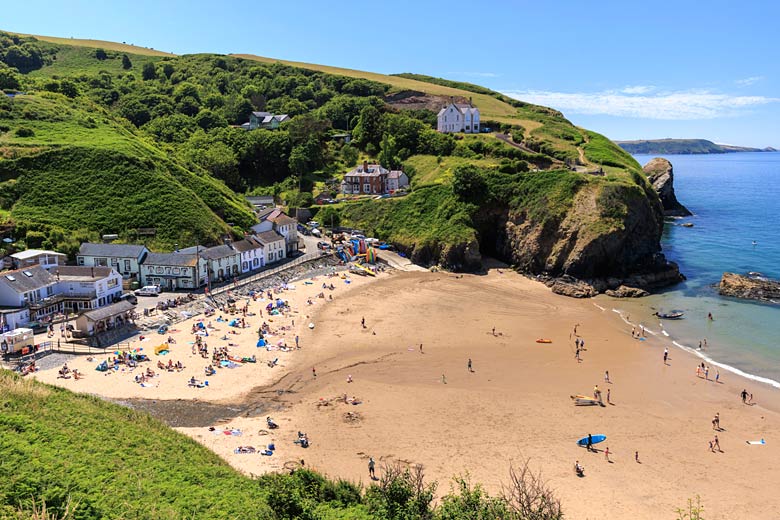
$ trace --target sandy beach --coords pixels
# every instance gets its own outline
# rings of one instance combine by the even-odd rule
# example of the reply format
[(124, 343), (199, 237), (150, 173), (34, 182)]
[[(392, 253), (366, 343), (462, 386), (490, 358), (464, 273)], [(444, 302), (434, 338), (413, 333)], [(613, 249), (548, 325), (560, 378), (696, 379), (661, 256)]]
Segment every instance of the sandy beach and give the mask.
[[(338, 285), (332, 301), (305, 302), (321, 291), (322, 278), (283, 294), (293, 310), (275, 327), (297, 325), (272, 337), (291, 344), (299, 333), (302, 349), (287, 353), (268, 352), (255, 348), (259, 315), (246, 318), (250, 326), (239, 335), (237, 354), (256, 354), (259, 361), (212, 377), (208, 388), (192, 389), (185, 382), (193, 374), (202, 379), (204, 360), (190, 354), (191, 324), (182, 323), (170, 355), (185, 362), (186, 371), (164, 374), (158, 387), (140, 388), (129, 372), (104, 376), (83, 360), (86, 380), (56, 380), (56, 370), (38, 373), (39, 379), (75, 390), (109, 396), (267, 403), (279, 429), (268, 430), (264, 417), (241, 417), (207, 428), (179, 428), (248, 474), (282, 470), (301, 462), (330, 475), (368, 483), (367, 461), (370, 455), (381, 465), (398, 461), (423, 465), (426, 475), (446, 491), (452, 476), (467, 473), (495, 494), (508, 479), (509, 466), (529, 459), (533, 470), (540, 470), (561, 499), (567, 518), (676, 518), (675, 509), (699, 494), (706, 509), (706, 518), (775, 518), (780, 516), (780, 499), (774, 491), (780, 474), (775, 462), (780, 454), (780, 401), (776, 390), (721, 371), (719, 383), (695, 375), (699, 360), (655, 336), (643, 341), (632, 338), (631, 329), (618, 315), (593, 303), (552, 295), (546, 287), (510, 271), (494, 269), (485, 276), (419, 272), (395, 272), (372, 279), (352, 277), (354, 283)], [(601, 391), (606, 406), (574, 406), (571, 395), (592, 395), (596, 384)], [(577, 446), (574, 441), (590, 433), (608, 436), (593, 453)], [(273, 456), (233, 453), (240, 445), (263, 449), (272, 442), (276, 448)], [(574, 325), (586, 348), (576, 361)], [(755, 405), (744, 405), (739, 397), (743, 387), (754, 395)], [(294, 443), (299, 431), (307, 433), (311, 444), (305, 449)], [(585, 478), (576, 477), (572, 468), (576, 459), (585, 467)], [(718, 434), (721, 451), (710, 451), (708, 444)], [(714, 431), (711, 420), (719, 412), (722, 431)], [(271, 370), (264, 362), (278, 356), (281, 364)], [(249, 303), (252, 313), (268, 302)], [(224, 434), (224, 430), (241, 430), (241, 436)], [(669, 358), (665, 365), (662, 354), (668, 346)], [(767, 445), (746, 444), (764, 438)], [(301, 323), (315, 322), (314, 330)], [(608, 446), (611, 462), (604, 460)]]

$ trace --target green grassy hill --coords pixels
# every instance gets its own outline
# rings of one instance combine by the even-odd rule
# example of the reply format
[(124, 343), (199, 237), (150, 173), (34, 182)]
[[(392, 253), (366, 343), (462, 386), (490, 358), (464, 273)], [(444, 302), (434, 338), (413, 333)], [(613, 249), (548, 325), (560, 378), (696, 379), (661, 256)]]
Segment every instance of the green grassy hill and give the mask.
[(776, 151), (772, 148), (761, 149), (728, 145), (720, 145), (704, 139), (658, 139), (655, 140), (617, 141), (617, 144), (626, 151), (633, 154), (655, 154), (659, 155), (672, 154), (714, 154), (740, 152)]
[(378, 467), (382, 480), (365, 487), (341, 480), (330, 480), (293, 462), (294, 474), (273, 474), (254, 479), (237, 472), (213, 452), (147, 415), (89, 396), (45, 385), (0, 369), (0, 518), (12, 520), (43, 519), (82, 520), (101, 519), (148, 520), (209, 519), (306, 520), (448, 520), (456, 518), (486, 518), (560, 520), (560, 507), (549, 489), (545, 492), (549, 502), (539, 505), (539, 512), (521, 514), (511, 503), (487, 495), (478, 487), (457, 479), (453, 490), (440, 496), (438, 505), (432, 504), (436, 483), (416, 482), (413, 471), (398, 466), (385, 473)]
[[(330, 216), (394, 242), (421, 263), (437, 263), (450, 267), (479, 267), (479, 252), (495, 255), (528, 271), (591, 277), (625, 273), (630, 265), (648, 269), (659, 250), (658, 201), (633, 158), (605, 137), (573, 125), (557, 110), (518, 101), (480, 86), (414, 74), (388, 75), (245, 55), (222, 56), (206, 54), (175, 56), (90, 41), (37, 39), (0, 33), (0, 88), (27, 94), (0, 100), (0, 217), (31, 245), (73, 250), (80, 239), (100, 233), (119, 233), (124, 240), (135, 240), (134, 228), (157, 227), (159, 247), (214, 241), (219, 234), (244, 230), (253, 218), (238, 193), (275, 194), (291, 207), (308, 206), (317, 195), (335, 196), (339, 180), (361, 157), (409, 172), (413, 192), (404, 200), (373, 200), (332, 206)], [(468, 136), (436, 133), (434, 107), (451, 96), (471, 99), (481, 110), (482, 120), (501, 133)], [(239, 128), (257, 110), (292, 116), (280, 129), (245, 131)], [(423, 99), (422, 108), (410, 109), (397, 101), (408, 94)], [(352, 143), (334, 137), (349, 130)]]

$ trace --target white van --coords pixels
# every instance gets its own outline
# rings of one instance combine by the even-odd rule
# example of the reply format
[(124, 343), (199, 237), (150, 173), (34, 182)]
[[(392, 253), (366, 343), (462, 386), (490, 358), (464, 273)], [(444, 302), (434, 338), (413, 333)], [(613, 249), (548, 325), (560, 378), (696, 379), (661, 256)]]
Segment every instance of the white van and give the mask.
[(145, 286), (141, 288), (134, 291), (135, 296), (158, 296), (160, 292), (159, 286), (153, 285), (151, 286)]

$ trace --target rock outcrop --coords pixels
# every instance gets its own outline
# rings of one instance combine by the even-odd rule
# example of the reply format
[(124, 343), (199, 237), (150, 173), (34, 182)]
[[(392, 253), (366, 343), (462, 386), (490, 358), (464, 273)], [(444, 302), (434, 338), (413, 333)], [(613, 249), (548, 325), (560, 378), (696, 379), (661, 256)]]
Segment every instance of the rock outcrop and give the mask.
[(579, 298), (592, 296), (610, 290), (618, 297), (634, 297), (644, 295), (646, 291), (674, 284), (684, 279), (676, 264), (667, 261), (660, 250), (660, 238), (663, 227), (663, 211), (658, 199), (649, 187), (633, 186), (610, 187), (610, 196), (623, 202), (623, 214), (616, 218), (609, 218), (602, 213), (604, 194), (603, 187), (593, 184), (579, 191), (574, 199), (572, 205), (561, 220), (549, 219), (540, 223), (525, 212), (494, 208), (480, 212), (476, 219), (480, 245), (483, 253), (494, 256), (526, 273), (541, 276), (553, 292)]
[(768, 301), (780, 301), (780, 281), (776, 280), (772, 280), (759, 276), (748, 276), (725, 272), (722, 277), (719, 287), (719, 294), (738, 298)]
[(648, 179), (658, 194), (662, 204), (665, 216), (678, 217), (690, 216), (691, 212), (676, 199), (673, 183), (673, 166), (668, 160), (661, 158), (654, 158), (643, 167), (643, 171), (648, 177)]

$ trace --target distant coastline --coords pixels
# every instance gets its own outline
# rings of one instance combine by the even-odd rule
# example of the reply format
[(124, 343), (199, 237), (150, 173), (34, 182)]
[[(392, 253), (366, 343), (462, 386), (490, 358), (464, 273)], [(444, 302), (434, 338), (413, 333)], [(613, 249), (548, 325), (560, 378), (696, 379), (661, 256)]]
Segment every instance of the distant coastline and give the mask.
[(741, 152), (775, 152), (779, 150), (771, 147), (761, 148), (754, 148), (720, 144), (717, 144), (705, 139), (658, 139), (655, 140), (614, 141), (623, 149), (632, 154), (656, 154), (660, 155), (683, 154), (717, 154)]

